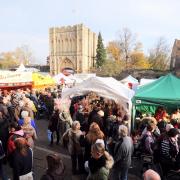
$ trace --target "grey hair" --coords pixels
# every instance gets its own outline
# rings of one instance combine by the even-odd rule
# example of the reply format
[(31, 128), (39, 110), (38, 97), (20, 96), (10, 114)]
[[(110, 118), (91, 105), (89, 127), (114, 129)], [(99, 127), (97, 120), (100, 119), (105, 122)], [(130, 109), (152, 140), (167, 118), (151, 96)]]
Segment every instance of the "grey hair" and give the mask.
[(121, 125), (120, 124), (119, 129), (118, 133), (119, 131), (119, 136), (122, 137), (126, 137), (128, 134), (128, 129), (125, 125)]
[(78, 121), (73, 121), (72, 125), (72, 129), (75, 130), (76, 130), (78, 125), (80, 125), (80, 122)]

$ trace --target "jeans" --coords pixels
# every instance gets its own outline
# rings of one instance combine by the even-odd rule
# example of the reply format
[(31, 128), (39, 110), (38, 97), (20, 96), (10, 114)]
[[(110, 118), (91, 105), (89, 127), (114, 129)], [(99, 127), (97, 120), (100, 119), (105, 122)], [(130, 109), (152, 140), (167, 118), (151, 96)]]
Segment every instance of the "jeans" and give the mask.
[(120, 167), (122, 168), (118, 167), (116, 168), (114, 167), (113, 167), (111, 175), (111, 179), (114, 180), (128, 180), (128, 172), (129, 168), (127, 167)]
[(78, 163), (78, 168), (79, 172), (81, 172), (82, 173), (84, 169), (84, 165), (83, 154), (78, 154), (80, 155), (75, 154), (73, 155), (71, 155), (72, 167), (73, 174), (74, 173), (76, 173), (77, 169), (77, 165)]
[(54, 132), (56, 132), (56, 137), (57, 139), (56, 144), (58, 144), (60, 139), (60, 137), (59, 130), (55, 130), (57, 131), (52, 132), (51, 137), (51, 144), (53, 144), (54, 136)]
[(0, 160), (0, 179), (3, 180), (7, 180), (7, 178), (3, 169), (3, 163), (1, 159)]

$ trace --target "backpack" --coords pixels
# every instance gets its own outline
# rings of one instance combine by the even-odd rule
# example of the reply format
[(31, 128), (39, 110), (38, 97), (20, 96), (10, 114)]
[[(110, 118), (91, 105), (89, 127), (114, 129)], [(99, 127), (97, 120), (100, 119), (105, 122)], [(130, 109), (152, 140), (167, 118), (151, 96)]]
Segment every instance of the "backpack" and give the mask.
[(15, 145), (14, 141), (15, 143), (16, 138), (23, 137), (21, 136), (16, 134), (12, 134), (9, 138), (7, 144), (7, 150), (8, 156), (10, 154), (16, 149)]

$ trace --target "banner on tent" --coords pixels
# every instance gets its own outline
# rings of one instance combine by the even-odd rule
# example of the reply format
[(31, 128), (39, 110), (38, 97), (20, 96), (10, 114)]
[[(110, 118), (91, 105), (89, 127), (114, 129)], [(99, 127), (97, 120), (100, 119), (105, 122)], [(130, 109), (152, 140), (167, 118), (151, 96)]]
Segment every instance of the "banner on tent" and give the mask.
[(3, 84), (11, 83), (9, 84), (19, 83), (23, 83), (32, 82), (32, 73), (28, 72), (15, 72), (7, 71), (4, 71), (0, 72), (0, 82), (1, 86)]

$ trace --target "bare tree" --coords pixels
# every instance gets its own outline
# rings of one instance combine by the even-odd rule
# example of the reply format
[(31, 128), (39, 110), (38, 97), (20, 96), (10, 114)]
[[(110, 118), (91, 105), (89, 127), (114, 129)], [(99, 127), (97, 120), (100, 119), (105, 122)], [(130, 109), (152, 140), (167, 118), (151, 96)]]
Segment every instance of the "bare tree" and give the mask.
[(31, 50), (28, 45), (23, 45), (20, 47), (16, 48), (16, 51), (15, 49), (14, 54), (19, 63), (23, 63), (23, 64), (27, 65), (33, 62), (34, 60), (33, 54)]
[(128, 64), (130, 60), (130, 55), (134, 48), (135, 48), (136, 44), (136, 35), (133, 35), (131, 31), (127, 28), (123, 28), (122, 31), (119, 32), (119, 37), (118, 44), (120, 49), (121, 55), (121, 59), (125, 61), (126, 66), (126, 70), (128, 68)]
[(162, 70), (166, 70), (169, 69), (170, 57), (170, 49), (168, 44), (167, 43), (166, 39), (164, 37), (160, 37), (157, 41), (156, 45), (155, 43), (155, 48), (150, 49), (149, 60), (150, 64), (152, 69)]

